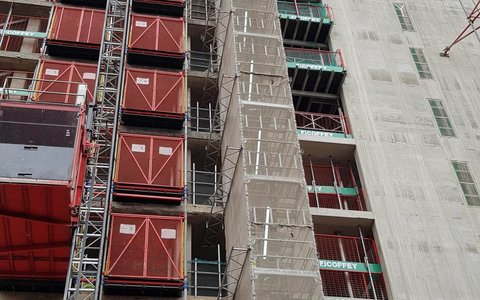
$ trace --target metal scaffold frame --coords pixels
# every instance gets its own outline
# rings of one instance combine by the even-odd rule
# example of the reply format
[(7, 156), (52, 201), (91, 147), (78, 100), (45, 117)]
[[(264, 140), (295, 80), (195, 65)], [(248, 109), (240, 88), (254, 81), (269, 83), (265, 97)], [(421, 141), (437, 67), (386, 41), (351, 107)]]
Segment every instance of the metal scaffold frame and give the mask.
[(224, 212), (229, 199), (232, 183), (235, 177), (236, 170), (241, 154), (242, 149), (240, 148), (231, 147), (227, 146), (222, 163), (222, 168), (218, 175), (219, 178), (217, 180), (219, 183), (215, 192), (209, 199), (211, 206), (210, 213), (207, 220), (205, 234), (203, 244), (204, 247), (213, 247), (216, 245), (218, 233), (223, 229), (224, 216)]
[(84, 191), (78, 214), (78, 224), (75, 229), (64, 295), (64, 299), (99, 299), (101, 295), (105, 241), (107, 236), (109, 216), (109, 206), (112, 195), (112, 180), (115, 157), (115, 149), (118, 126), (119, 112), (123, 78), (123, 72), (125, 57), (130, 0), (107, 0), (104, 29), (98, 65), (94, 104), (89, 109), (87, 125), (90, 137), (95, 146), (88, 160), (87, 164)]
[(238, 286), (238, 283), (244, 272), (245, 266), (250, 250), (249, 248), (241, 248), (233, 247), (230, 252), (229, 256), (219, 291), (217, 298), (219, 300), (225, 300), (234, 299), (235, 297)]

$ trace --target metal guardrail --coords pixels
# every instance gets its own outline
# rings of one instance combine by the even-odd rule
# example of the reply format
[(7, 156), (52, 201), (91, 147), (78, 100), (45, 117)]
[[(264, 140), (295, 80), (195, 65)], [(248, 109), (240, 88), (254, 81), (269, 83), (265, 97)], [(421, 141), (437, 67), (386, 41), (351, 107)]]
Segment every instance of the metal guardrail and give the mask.
[(319, 131), (323, 131), (339, 133), (346, 134), (344, 135), (350, 134), (350, 130), (348, 124), (346, 116), (342, 113), (338, 115), (306, 112), (299, 112), (295, 112), (296, 118), (297, 128), (300, 129)]
[(341, 50), (333, 51), (316, 50), (312, 49), (292, 48), (286, 47), (285, 50), (286, 58), (287, 62), (302, 64), (311, 64), (316, 65), (327, 66), (340, 67), (345, 68), (345, 65)]

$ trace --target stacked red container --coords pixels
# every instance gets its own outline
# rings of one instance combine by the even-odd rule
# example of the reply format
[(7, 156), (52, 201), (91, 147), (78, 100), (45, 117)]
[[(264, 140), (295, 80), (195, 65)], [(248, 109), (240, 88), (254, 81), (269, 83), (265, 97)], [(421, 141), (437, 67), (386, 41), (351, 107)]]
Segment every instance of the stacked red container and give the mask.
[[(117, 152), (114, 177), (114, 201), (157, 204), (180, 204), (183, 199), (184, 189), (184, 144), (183, 127), (185, 116), (185, 83), (183, 70), (185, 47), (183, 11), (184, 0), (133, 0), (128, 40), (127, 61), (124, 76), (124, 86), (121, 113), (122, 126), (117, 141)], [(104, 279), (107, 292), (135, 291), (140, 288), (144, 292), (159, 295), (179, 296), (182, 291), (184, 278), (183, 253), (183, 217), (177, 217), (148, 214), (124, 214), (129, 210), (117, 203), (119, 208), (112, 215), (110, 227), (110, 235)], [(143, 127), (142, 131), (151, 134), (139, 134), (137, 129), (130, 126)], [(151, 127), (156, 127), (153, 135)]]
[(76, 58), (96, 59), (98, 55), (99, 49), (101, 42), (104, 24), (105, 12), (101, 10), (82, 7), (55, 6), (51, 29), (47, 38), (47, 53), (51, 55), (66, 56)]
[(173, 288), (180, 289), (183, 283), (183, 217), (175, 217), (121, 214), (114, 213), (111, 218), (110, 240), (106, 265), (105, 278), (109, 286), (142, 285), (152, 285), (158, 287)]
[(181, 128), (184, 119), (185, 109), (183, 101), (184, 89), (184, 77), (182, 72), (175, 72), (133, 68), (130, 67), (126, 69), (125, 80), (125, 90), (122, 105), (122, 120), (127, 124), (149, 124), (156, 127)]
[(37, 93), (34, 97), (34, 100), (39, 101), (73, 104), (76, 103), (77, 98), (74, 94), (78, 94), (79, 90), (79, 82), (87, 85), (86, 96), (88, 103), (92, 102), (94, 97), (94, 93), (97, 70), (97, 65), (92, 63), (80, 63), (63, 61), (45, 60), (40, 61), (40, 67), (38, 76), (41, 81), (38, 82), (36, 89)]
[(128, 44), (128, 62), (134, 64), (146, 64), (162, 67), (177, 69), (182, 69), (185, 53), (184, 36), (184, 22), (183, 18), (173, 18), (169, 17), (137, 14), (132, 13), (130, 23), (130, 34)]
[(156, 136), (121, 133), (119, 137), (115, 178), (115, 196), (122, 198), (147, 199), (157, 202), (179, 202), (182, 200), (183, 188), (183, 157), (184, 153), (183, 142), (183, 138), (175, 137)]
[(17, 280), (41, 281), (46, 279), (51, 283), (57, 281), (62, 285), (67, 272), (72, 235), (72, 225), (76, 220), (72, 216), (72, 212), (79, 204), (81, 200), (86, 160), (86, 150), (84, 122), (85, 118), (84, 109), (73, 106), (0, 101), (0, 146), (4, 163), (0, 169), (0, 281)]

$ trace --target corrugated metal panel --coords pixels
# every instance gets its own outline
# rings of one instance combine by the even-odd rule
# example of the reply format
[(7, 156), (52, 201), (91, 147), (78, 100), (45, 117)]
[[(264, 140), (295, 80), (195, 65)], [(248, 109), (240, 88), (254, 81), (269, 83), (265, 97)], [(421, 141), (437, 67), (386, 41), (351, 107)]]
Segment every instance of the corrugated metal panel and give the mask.
[(177, 282), (178, 287), (182, 285), (183, 277), (183, 217), (177, 217), (118, 214), (114, 213), (112, 217), (106, 268), (106, 282), (115, 280), (126, 283), (133, 281), (150, 285), (162, 285), (169, 282), (173, 283)]
[(105, 14), (104, 10), (98, 10), (86, 8), (59, 6), (55, 6), (53, 19), (51, 29), (48, 36), (48, 39), (58, 41), (74, 43), (92, 44), (99, 45), (101, 42), (103, 30)]
[(143, 69), (138, 69), (128, 68), (126, 71), (125, 94), (124, 93), (123, 108), (124, 112), (142, 115), (148, 115), (181, 118), (185, 111), (183, 100), (184, 84), (184, 78), (182, 72), (167, 72)]
[(129, 42), (129, 48), (132, 49), (153, 52), (157, 52), (158, 54), (173, 55), (183, 55), (185, 51), (184, 40), (184, 22), (183, 18), (174, 18), (154, 16), (148, 15), (132, 14), (131, 19), (131, 26)]
[[(43, 80), (60, 81), (67, 81), (65, 82), (53, 82), (39, 81), (36, 90), (39, 91), (35, 96), (35, 100), (38, 101), (64, 103), (75, 104), (77, 96), (72, 94), (78, 94), (79, 84), (77, 83), (83, 83), (87, 85), (87, 99), (90, 104), (93, 100), (94, 96), (96, 74), (97, 72), (97, 65), (84, 63), (62, 61), (42, 60), (40, 66), (39, 79)], [(63, 95), (59, 94), (53, 94), (50, 92), (63, 93)], [(72, 95), (64, 95), (67, 93)]]
[[(115, 187), (117, 191), (126, 191), (132, 194), (153, 193), (166, 195), (171, 194), (181, 195), (183, 191), (183, 138), (144, 135), (121, 133), (119, 139), (119, 143), (115, 176)], [(173, 198), (166, 198), (162, 200), (166, 200), (181, 201), (181, 197)], [(143, 197), (147, 198), (147, 194)]]

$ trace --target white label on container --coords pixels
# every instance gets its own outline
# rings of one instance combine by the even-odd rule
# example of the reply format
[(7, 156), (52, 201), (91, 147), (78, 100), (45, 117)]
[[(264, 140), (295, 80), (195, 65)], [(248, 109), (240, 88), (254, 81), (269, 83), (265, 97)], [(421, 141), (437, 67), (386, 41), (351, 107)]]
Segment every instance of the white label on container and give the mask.
[(45, 71), (45, 75), (54, 76), (58, 76), (59, 74), (59, 70), (57, 69), (46, 69)]
[(132, 144), (131, 148), (132, 152), (139, 152), (144, 153), (146, 150), (146, 146), (142, 144)]
[(176, 230), (174, 229), (161, 229), (161, 238), (164, 239), (176, 239)]
[(136, 230), (136, 226), (132, 224), (120, 224), (120, 228), (119, 232), (123, 234), (135, 234)]
[(173, 151), (174, 150), (170, 147), (159, 147), (159, 154), (162, 155), (168, 155), (168, 156), (172, 155)]
[(95, 80), (96, 78), (96, 74), (94, 73), (85, 72), (87, 73), (83, 73), (83, 79), (91, 80)]
[(145, 27), (143, 28), (147, 27), (147, 22), (143, 21), (136, 21), (135, 24), (136, 27)]
[(149, 78), (145, 78), (137, 77), (136, 79), (136, 83), (142, 85), (149, 85)]

